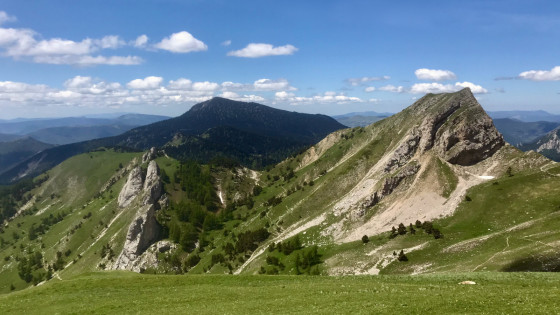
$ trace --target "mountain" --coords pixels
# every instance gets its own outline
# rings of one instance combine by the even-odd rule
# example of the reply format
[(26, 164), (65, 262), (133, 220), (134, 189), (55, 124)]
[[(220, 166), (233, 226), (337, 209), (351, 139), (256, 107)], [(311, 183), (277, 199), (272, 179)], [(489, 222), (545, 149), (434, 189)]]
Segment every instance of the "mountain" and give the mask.
[[(129, 130), (129, 129), (167, 119), (170, 117), (155, 115), (133, 114), (124, 114), (116, 117), (105, 115), (101, 115), (95, 118), (89, 117), (75, 117), (53, 118), (31, 119), (17, 119), (0, 121), (0, 133), (19, 135), (39, 135), (43, 134), (41, 141), (54, 144), (60, 144), (55, 141), (51, 142), (47, 135), (52, 134), (55, 138), (63, 136), (62, 132), (75, 132), (83, 134), (78, 137), (81, 141), (95, 139), (95, 133), (105, 128), (117, 128)], [(89, 127), (94, 134), (90, 136), (85, 133), (88, 129), (84, 127)], [(63, 130), (51, 129), (61, 127), (68, 128)], [(92, 128), (96, 126), (100, 128)]]
[(549, 158), (555, 161), (560, 161), (560, 127), (550, 131), (550, 132), (545, 135), (531, 142), (522, 145), (520, 148), (525, 151), (533, 150), (540, 153)]
[(541, 121), (554, 122), (560, 122), (560, 115), (552, 114), (542, 110), (538, 110), (534, 111), (492, 111), (488, 112), (489, 116), (494, 119), (502, 119), (506, 118), (513, 119), (525, 122), (537, 122)]
[(338, 115), (333, 115), (332, 117), (336, 119), (350, 117), (355, 116), (372, 117), (370, 116), (379, 117), (388, 117), (394, 115), (394, 113), (384, 112), (366, 111), (362, 112), (352, 112), (344, 114)]
[(0, 134), (0, 142), (7, 142), (15, 140), (22, 137), (22, 136), (10, 134)]
[(62, 145), (86, 141), (94, 139), (109, 137), (119, 135), (140, 125), (116, 124), (89, 126), (59, 127), (44, 128), (30, 133), (27, 135), (42, 142), (58, 145)]
[(356, 116), (351, 116), (336, 118), (337, 121), (342, 124), (349, 127), (360, 127), (358, 126), (364, 127), (387, 117), (388, 116), (368, 116), (354, 115)]
[(0, 142), (0, 173), (5, 171), (24, 160), (42, 151), (53, 147), (52, 145), (41, 142), (29, 137), (21, 137), (14, 140), (5, 142)]
[[(5, 222), (0, 233), (0, 292), (9, 292), (11, 285), (18, 289), (52, 279), (75, 279), (76, 275), (103, 270), (129, 270), (146, 273), (193, 274), (323, 274), (327, 275), (449, 273), (481, 271), (560, 271), (558, 240), (560, 236), (560, 166), (535, 152), (523, 152), (506, 142), (468, 88), (455, 93), (426, 95), (401, 112), (368, 126), (334, 131), (306, 150), (260, 172), (237, 165), (201, 164), (194, 161), (178, 161), (168, 154), (165, 146), (142, 153), (126, 153), (101, 149), (73, 156), (35, 179), (0, 189), (0, 206)], [(228, 126), (208, 128), (205, 133), (191, 136), (182, 133), (173, 140), (179, 143), (236, 135), (240, 144), (248, 131)], [(205, 118), (199, 112), (215, 105), (209, 102), (195, 108), (196, 117)], [(226, 109), (212, 109), (212, 113), (227, 116)]]
[(493, 121), (496, 127), (504, 137), (506, 141), (518, 147), (521, 145), (532, 142), (537, 139), (542, 137), (554, 129), (560, 126), (560, 122), (539, 121), (533, 122), (524, 122), (519, 120), (508, 118), (495, 118)]
[(259, 167), (276, 163), (297, 152), (315, 143), (331, 132), (345, 127), (332, 118), (324, 115), (303, 114), (276, 109), (264, 105), (234, 101), (217, 97), (193, 106), (189, 111), (178, 117), (135, 128), (123, 134), (116, 136), (60, 146), (45, 151), (24, 161), (7, 172), (0, 174), (0, 182), (7, 183), (27, 176), (36, 175), (58, 164), (71, 156), (104, 147), (115, 147), (141, 151), (154, 147), (164, 147), (173, 156), (179, 159), (201, 159), (206, 161), (210, 158), (218, 156), (236, 160), (244, 164)]

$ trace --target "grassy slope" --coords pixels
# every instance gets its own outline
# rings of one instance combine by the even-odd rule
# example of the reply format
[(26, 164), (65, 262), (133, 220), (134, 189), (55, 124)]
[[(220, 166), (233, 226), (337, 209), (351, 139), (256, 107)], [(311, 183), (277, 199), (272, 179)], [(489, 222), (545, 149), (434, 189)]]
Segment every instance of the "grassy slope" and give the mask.
[[(132, 214), (128, 212), (124, 213), (109, 228), (104, 227), (119, 213), (116, 204), (116, 199), (126, 177), (122, 178), (98, 198), (94, 198), (101, 188), (118, 169), (120, 162), (124, 165), (139, 154), (104, 151), (85, 154), (73, 157), (48, 172), (50, 179), (32, 192), (37, 198), (35, 205), (38, 211), (31, 215), (20, 216), (11, 221), (0, 236), (12, 244), (2, 248), (0, 252), (1, 259), (0, 264), (0, 292), (9, 292), (12, 283), (18, 290), (29, 285), (18, 277), (16, 256), (24, 257), (27, 250), (41, 251), (47, 263), (52, 263), (57, 251), (64, 252), (71, 249), (70, 255), (64, 257), (65, 265), (76, 259), (76, 263), (59, 273), (60, 277), (96, 270), (100, 257), (98, 251), (112, 236), (126, 228)], [(33, 223), (39, 224), (42, 218), (63, 212), (67, 214), (62, 221), (51, 226), (47, 233), (32, 241), (26, 236)], [(104, 231), (104, 237), (97, 242), (93, 241)], [(13, 232), (20, 236), (19, 240), (13, 241)], [(72, 232), (70, 231), (81, 223), (81, 227)], [(83, 217), (91, 212), (91, 218)], [(122, 240), (116, 240), (121, 243), (125, 240), (123, 235)], [(79, 253), (83, 258), (77, 258)]]
[[(69, 280), (51, 282), (38, 287), (6, 295), (0, 297), (0, 314), (27, 314), (111, 313), (222, 313), (245, 314), (253, 312), (265, 313), (377, 313), (468, 313), (545, 314), (557, 312), (557, 298), (560, 293), (560, 274), (522, 273), (492, 273), (446, 274), (414, 276), (338, 277), (252, 276), (164, 276), (142, 275), (125, 272), (89, 273)], [(458, 285), (463, 280), (474, 280), (478, 285)]]

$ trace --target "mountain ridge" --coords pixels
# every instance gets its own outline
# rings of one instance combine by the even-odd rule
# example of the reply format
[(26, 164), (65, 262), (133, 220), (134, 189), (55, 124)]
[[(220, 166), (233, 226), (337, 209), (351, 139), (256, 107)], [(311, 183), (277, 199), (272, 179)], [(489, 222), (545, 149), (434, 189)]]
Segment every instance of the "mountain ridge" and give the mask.
[[(280, 161), (290, 155), (315, 143), (331, 132), (345, 127), (333, 119), (324, 115), (303, 114), (285, 111), (254, 103), (239, 102), (220, 98), (214, 98), (194, 106), (183, 115), (166, 120), (135, 128), (117, 136), (70, 144), (57, 147), (43, 152), (39, 155), (29, 158), (7, 172), (0, 174), (0, 182), (7, 183), (26, 176), (35, 175), (56, 165), (71, 156), (104, 147), (117, 147), (125, 149), (142, 151), (154, 147), (161, 147), (169, 143), (178, 137), (194, 137), (202, 135), (210, 129), (216, 127), (225, 126), (245, 132), (245, 138), (250, 140), (248, 135), (255, 134), (269, 139), (261, 142), (263, 146), (255, 147), (254, 154), (247, 156), (243, 154), (230, 154), (226, 152), (216, 152), (226, 157), (236, 159), (245, 164), (261, 166)], [(202, 156), (196, 152), (190, 155), (188, 146), (175, 143), (173, 151), (181, 153), (182, 158), (192, 158)], [(285, 145), (275, 149), (271, 152), (265, 152), (270, 146), (264, 144), (279, 140), (279, 144)], [(226, 143), (228, 135), (222, 133), (222, 139), (215, 139)], [(251, 145), (247, 141), (241, 145)], [(199, 150), (206, 150), (203, 146)]]

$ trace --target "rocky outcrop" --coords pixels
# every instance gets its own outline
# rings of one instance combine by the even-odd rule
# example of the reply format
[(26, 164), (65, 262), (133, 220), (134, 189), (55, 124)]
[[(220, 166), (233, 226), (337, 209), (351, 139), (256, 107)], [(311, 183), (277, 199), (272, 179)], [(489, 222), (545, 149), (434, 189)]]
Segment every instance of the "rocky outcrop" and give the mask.
[(131, 270), (138, 258), (157, 238), (159, 234), (160, 228), (155, 216), (156, 209), (155, 205), (143, 205), (138, 211), (136, 216), (129, 227), (125, 243), (122, 251), (116, 261), (113, 269), (122, 269)]
[(128, 206), (138, 195), (142, 189), (143, 185), (142, 175), (142, 171), (140, 167), (135, 167), (129, 174), (128, 178), (120, 193), (119, 194), (117, 202), (119, 207), (123, 208)]
[(157, 151), (155, 147), (153, 147), (145, 153), (143, 154), (142, 158), (142, 162), (143, 164), (155, 159), (157, 156)]
[(412, 176), (417, 173), (421, 166), (417, 164), (412, 164), (414, 165), (409, 165), (403, 168), (400, 172), (395, 175), (391, 177), (386, 178), (381, 191), (381, 195), (382, 197), (386, 196), (390, 194), (398, 187), (402, 180), (408, 177)]
[[(162, 195), (162, 186), (160, 176), (159, 168), (156, 162), (152, 160), (148, 166), (145, 180), (142, 184), (142, 176), (140, 167), (134, 169), (129, 176), (129, 181), (133, 184), (134, 189), (125, 186), (121, 192), (123, 200), (128, 197), (126, 205), (129, 205), (137, 197), (142, 197), (142, 202), (128, 230), (126, 240), (122, 250), (112, 269), (122, 269), (139, 271), (139, 258), (146, 249), (157, 240), (161, 228), (156, 219), (156, 212), (167, 198)], [(139, 187), (141, 187), (141, 194), (139, 195)], [(136, 190), (135, 194), (131, 193)]]
[(395, 151), (393, 155), (387, 164), (385, 168), (385, 172), (390, 172), (406, 164), (412, 157), (415, 153), (418, 147), (420, 139), (420, 134), (414, 129), (412, 133)]
[(421, 134), (420, 148), (424, 151), (432, 149), (442, 158), (450, 163), (466, 166), (475, 164), (491, 156), (505, 144), (503, 137), (494, 126), (491, 119), (482, 108), (468, 88), (457, 93), (445, 95), (441, 95), (441, 104), (435, 104), (434, 113), (426, 117), (420, 126)]
[(160, 178), (160, 173), (159, 168), (156, 162), (152, 160), (150, 161), (147, 169), (146, 178), (144, 182), (143, 191), (145, 192), (143, 202), (144, 205), (153, 204), (160, 198), (162, 190), (162, 186)]

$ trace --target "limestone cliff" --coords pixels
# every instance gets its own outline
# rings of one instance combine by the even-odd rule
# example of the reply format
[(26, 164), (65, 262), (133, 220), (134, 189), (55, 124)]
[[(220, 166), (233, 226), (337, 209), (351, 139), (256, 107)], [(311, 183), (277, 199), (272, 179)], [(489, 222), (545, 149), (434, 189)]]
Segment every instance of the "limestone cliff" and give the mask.
[[(155, 161), (151, 160), (148, 165), (145, 180), (143, 181), (140, 167), (135, 168), (131, 173), (119, 196), (119, 206), (124, 207), (131, 205), (138, 209), (133, 220), (129, 227), (125, 243), (121, 252), (113, 266), (113, 269), (122, 269), (139, 271), (140, 257), (145, 250), (157, 240), (161, 229), (156, 219), (156, 212), (162, 204), (165, 204), (166, 197), (162, 196), (162, 186), (160, 177), (159, 167)], [(155, 154), (150, 154), (151, 158), (155, 157)], [(121, 205), (121, 194), (123, 202)]]

